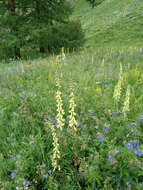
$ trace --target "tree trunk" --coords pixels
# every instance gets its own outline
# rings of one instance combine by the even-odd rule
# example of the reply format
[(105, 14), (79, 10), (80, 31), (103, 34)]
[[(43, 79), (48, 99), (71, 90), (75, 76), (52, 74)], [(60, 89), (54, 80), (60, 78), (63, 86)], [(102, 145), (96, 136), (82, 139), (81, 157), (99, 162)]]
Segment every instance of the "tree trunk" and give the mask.
[(46, 51), (44, 47), (40, 47), (40, 53), (45, 53)]
[(14, 49), (14, 55), (15, 59), (20, 59), (21, 57), (21, 55), (20, 48), (15, 46)]

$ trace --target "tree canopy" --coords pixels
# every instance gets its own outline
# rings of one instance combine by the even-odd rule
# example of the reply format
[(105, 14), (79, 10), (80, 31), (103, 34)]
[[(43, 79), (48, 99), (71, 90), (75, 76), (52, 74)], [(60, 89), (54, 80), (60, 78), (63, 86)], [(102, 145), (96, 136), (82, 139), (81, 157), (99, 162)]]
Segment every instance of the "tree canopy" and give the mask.
[[(20, 50), (22, 47), (29, 46), (33, 48), (39, 48), (41, 52), (45, 52), (47, 50), (52, 51), (56, 46), (52, 43), (56, 43), (56, 38), (59, 38), (59, 33), (60, 27), (65, 28), (69, 28), (72, 22), (69, 21), (69, 17), (72, 13), (72, 9), (69, 3), (65, 0), (26, 0), (0, 0), (0, 29), (1, 27), (0, 34), (0, 49), (6, 50), (7, 54), (14, 56), (16, 58), (20, 58), (21, 54)], [(79, 22), (76, 27), (75, 22), (74, 24), (75, 28), (73, 28), (81, 33), (83, 32), (77, 28), (80, 27)], [(64, 43), (61, 43), (60, 46), (64, 46)], [(54, 41), (51, 43), (52, 39)], [(69, 35), (67, 39), (68, 41)], [(81, 36), (83, 37), (82, 33)], [(62, 47), (57, 47), (60, 48)]]

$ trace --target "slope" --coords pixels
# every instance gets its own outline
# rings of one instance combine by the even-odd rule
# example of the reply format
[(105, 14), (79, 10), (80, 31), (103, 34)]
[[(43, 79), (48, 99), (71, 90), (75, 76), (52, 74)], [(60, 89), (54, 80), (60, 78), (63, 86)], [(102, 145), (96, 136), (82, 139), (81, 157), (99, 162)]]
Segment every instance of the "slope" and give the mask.
[(88, 4), (83, 0), (78, 0), (80, 1), (75, 1), (74, 8), (75, 8), (74, 17), (77, 18), (81, 19), (82, 24), (83, 28), (85, 31), (86, 38), (86, 42), (85, 47), (99, 47), (108, 46), (112, 47), (117, 46), (142, 46), (143, 38), (143, 32), (142, 34), (143, 26), (143, 14), (142, 12), (143, 8), (143, 4), (142, 0), (125, 0), (127, 1), (121, 0), (104, 0), (106, 1), (94, 9), (91, 9)]

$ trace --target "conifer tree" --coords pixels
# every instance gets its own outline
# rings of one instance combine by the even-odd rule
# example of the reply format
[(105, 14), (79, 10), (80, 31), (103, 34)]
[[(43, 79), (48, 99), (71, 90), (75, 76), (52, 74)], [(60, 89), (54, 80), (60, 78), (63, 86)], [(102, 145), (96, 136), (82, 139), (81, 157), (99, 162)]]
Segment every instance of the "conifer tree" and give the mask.
[[(57, 42), (61, 38), (57, 35), (62, 35), (64, 36), (60, 30), (61, 27), (64, 31), (64, 25), (66, 29), (67, 28), (66, 24), (70, 23), (69, 22), (69, 17), (72, 12), (71, 7), (67, 0), (27, 0), (0, 0), (0, 43), (0, 53), (3, 49), (8, 54), (16, 58), (21, 58), (21, 49), (26, 46), (37, 48), (42, 52), (56, 48), (60, 48), (64, 45)], [(66, 38), (65, 42), (69, 40)]]

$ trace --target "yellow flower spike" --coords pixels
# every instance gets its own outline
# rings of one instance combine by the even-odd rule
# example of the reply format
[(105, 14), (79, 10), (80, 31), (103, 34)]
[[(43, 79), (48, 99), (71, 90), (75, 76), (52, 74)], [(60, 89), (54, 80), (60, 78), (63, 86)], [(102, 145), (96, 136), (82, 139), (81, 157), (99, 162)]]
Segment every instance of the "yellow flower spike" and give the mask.
[(56, 81), (56, 85), (58, 88), (58, 90), (56, 92), (56, 98), (55, 96), (56, 100), (57, 112), (57, 128), (59, 128), (62, 132), (64, 124), (65, 123), (64, 114), (65, 113), (63, 107), (62, 94), (60, 90), (61, 87), (59, 78), (57, 76)]
[(75, 98), (72, 86), (71, 88), (71, 91), (69, 97), (69, 127), (73, 134), (75, 135), (77, 130), (76, 125), (77, 127), (76, 114), (75, 109), (76, 105), (75, 102)]
[(126, 118), (127, 113), (130, 111), (129, 104), (130, 106), (130, 85), (128, 85), (127, 89), (124, 103), (122, 112)]
[(50, 122), (48, 122), (49, 125), (51, 129), (53, 138), (53, 154), (51, 159), (52, 161), (52, 165), (54, 169), (54, 171), (57, 169), (61, 170), (60, 169), (59, 161), (61, 156), (60, 155), (60, 149), (59, 140), (57, 135), (55, 126)]
[(64, 47), (62, 47), (61, 52), (61, 59), (65, 59), (66, 56), (65, 55)]
[(123, 78), (123, 71), (121, 63), (120, 65), (120, 73), (118, 82), (116, 86), (115, 87), (113, 97), (115, 101), (116, 105), (118, 105), (120, 99), (122, 86)]
[(65, 121), (64, 116), (63, 118), (65, 111), (64, 113), (63, 106), (63, 102), (61, 96), (62, 95), (61, 91), (57, 90), (56, 95), (56, 99), (57, 113), (57, 128), (59, 128), (62, 132)]

